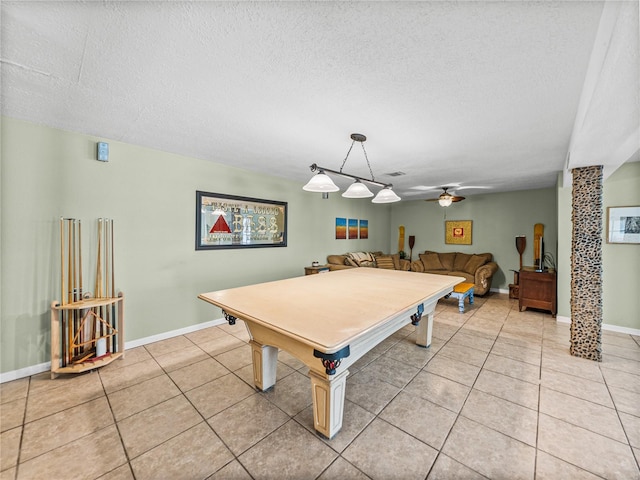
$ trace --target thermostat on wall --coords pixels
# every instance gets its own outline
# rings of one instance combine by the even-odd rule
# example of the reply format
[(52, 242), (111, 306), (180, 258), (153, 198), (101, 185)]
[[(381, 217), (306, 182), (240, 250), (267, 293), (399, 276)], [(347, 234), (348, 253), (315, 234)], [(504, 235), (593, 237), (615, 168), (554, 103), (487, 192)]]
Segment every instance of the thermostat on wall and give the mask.
[(107, 162), (108, 160), (109, 148), (109, 144), (105, 142), (98, 142), (97, 145), (97, 160)]

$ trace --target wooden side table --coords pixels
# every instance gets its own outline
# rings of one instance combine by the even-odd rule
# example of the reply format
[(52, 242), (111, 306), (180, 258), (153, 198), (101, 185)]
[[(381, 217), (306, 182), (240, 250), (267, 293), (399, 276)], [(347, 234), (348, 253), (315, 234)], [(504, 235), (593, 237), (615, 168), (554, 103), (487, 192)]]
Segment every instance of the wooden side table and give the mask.
[(305, 275), (309, 275), (328, 272), (330, 271), (328, 266), (326, 265), (320, 265), (318, 266), (306, 266), (305, 269)]
[(530, 270), (521, 270), (519, 280), (519, 310), (522, 311), (528, 307), (550, 311), (553, 317), (556, 318), (557, 308), (557, 299), (556, 271), (551, 272), (547, 271), (538, 272)]

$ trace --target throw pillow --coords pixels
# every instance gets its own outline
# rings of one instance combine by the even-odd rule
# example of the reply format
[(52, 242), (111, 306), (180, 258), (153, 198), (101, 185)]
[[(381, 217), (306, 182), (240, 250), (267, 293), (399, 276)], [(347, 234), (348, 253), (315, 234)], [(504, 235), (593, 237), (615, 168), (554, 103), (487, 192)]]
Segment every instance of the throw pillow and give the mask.
[(367, 267), (376, 268), (376, 262), (374, 261), (366, 261), (364, 260), (360, 262), (359, 266), (362, 267)]
[(453, 271), (464, 271), (465, 266), (470, 258), (471, 258), (471, 254), (461, 253), (457, 252), (456, 255), (453, 266)]
[(419, 257), (424, 266), (425, 270), (429, 271), (430, 270), (445, 270), (445, 267), (443, 266), (437, 253), (429, 253), (427, 254), (419, 254)]
[(390, 257), (391, 257), (393, 261), (394, 267), (397, 270), (401, 270), (400, 263), (400, 257), (398, 253), (394, 254), (391, 254)]
[(377, 255), (375, 258), (376, 263), (378, 268), (395, 270), (395, 267), (394, 262), (392, 256), (388, 255)]
[(374, 260), (373, 256), (370, 253), (366, 252), (349, 252), (351, 253), (347, 253), (347, 256), (353, 260), (359, 267), (361, 263), (362, 262), (373, 262)]
[(486, 263), (487, 263), (486, 256), (477, 255), (471, 255), (471, 257), (468, 261), (464, 267), (462, 271), (474, 275), (477, 269)]
[(348, 266), (357, 267), (359, 266), (356, 262), (347, 256), (346, 256), (344, 261), (344, 265)]
[(343, 255), (328, 255), (327, 258), (327, 263), (332, 264), (338, 265), (342, 265), (345, 264), (345, 258), (347, 258)]

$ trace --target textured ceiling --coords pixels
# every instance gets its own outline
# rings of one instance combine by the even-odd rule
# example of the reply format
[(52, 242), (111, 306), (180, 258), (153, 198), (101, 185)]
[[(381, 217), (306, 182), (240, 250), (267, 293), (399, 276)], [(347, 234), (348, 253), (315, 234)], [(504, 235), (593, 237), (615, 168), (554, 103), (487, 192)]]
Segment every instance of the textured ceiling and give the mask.
[[(282, 176), (305, 183), (311, 175), (310, 163), (338, 170), (351, 143), (349, 135), (355, 131), (369, 137), (365, 145), (376, 180), (393, 183), (402, 199), (432, 198), (436, 194), (425, 187), (456, 184), (486, 188), (459, 190), (462, 195), (553, 186), (565, 165), (572, 138), (584, 138), (575, 145), (581, 165), (589, 165), (592, 138), (610, 118), (606, 100), (609, 89), (616, 88), (615, 76), (606, 77), (611, 85), (600, 83), (601, 70), (589, 66), (595, 43), (608, 62), (631, 62), (630, 76), (638, 75), (637, 4), (629, 26), (632, 33), (613, 40), (598, 33), (604, 2), (260, 2), (2, 2), (2, 113), (11, 117)], [(353, 149), (344, 171), (370, 177), (361, 149)], [(612, 60), (607, 55), (609, 44), (631, 40), (635, 39), (626, 58)], [(638, 124), (637, 103), (624, 120), (632, 133)], [(583, 87), (589, 70), (596, 70), (593, 88), (586, 101)], [(398, 170), (407, 175), (395, 177), (384, 175)], [(576, 116), (582, 119), (581, 128), (576, 129)]]

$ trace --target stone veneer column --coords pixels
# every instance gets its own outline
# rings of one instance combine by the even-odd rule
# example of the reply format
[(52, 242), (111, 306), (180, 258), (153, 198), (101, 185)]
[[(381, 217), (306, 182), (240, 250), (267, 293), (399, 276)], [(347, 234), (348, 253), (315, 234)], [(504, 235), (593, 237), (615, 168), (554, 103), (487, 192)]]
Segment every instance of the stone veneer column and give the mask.
[(571, 342), (570, 351), (572, 355), (597, 361), (602, 361), (601, 340), (602, 308), (602, 219), (603, 215), (602, 198), (602, 165), (573, 169), (572, 212), (571, 285)]

